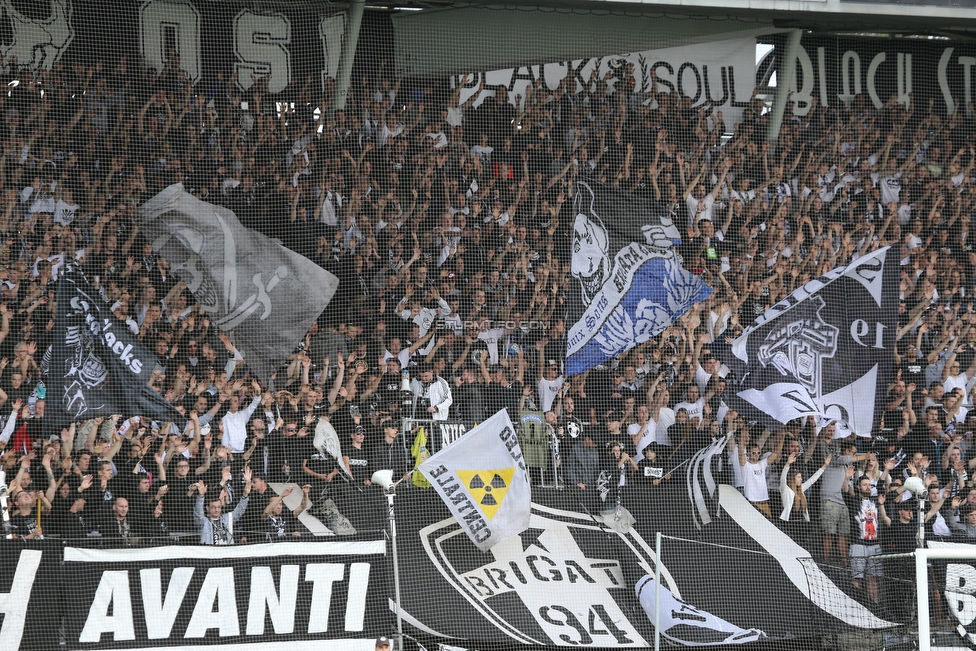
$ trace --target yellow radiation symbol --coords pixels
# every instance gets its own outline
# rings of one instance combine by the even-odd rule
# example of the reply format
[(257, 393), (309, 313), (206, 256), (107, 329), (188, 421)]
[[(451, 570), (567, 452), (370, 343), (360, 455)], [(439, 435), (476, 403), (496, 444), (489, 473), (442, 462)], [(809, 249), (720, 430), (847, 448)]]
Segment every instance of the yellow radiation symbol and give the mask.
[(457, 470), (456, 472), (484, 514), (489, 520), (493, 519), (505, 498), (515, 471), (514, 467), (491, 470)]

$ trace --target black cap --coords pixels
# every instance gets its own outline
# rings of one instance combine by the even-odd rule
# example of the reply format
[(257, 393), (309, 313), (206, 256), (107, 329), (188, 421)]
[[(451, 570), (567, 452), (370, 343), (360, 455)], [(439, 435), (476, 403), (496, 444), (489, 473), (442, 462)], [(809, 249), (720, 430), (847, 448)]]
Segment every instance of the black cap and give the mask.
[(612, 421), (621, 421), (623, 418), (623, 412), (619, 410), (613, 409), (608, 412), (606, 418), (606, 422), (608, 423)]

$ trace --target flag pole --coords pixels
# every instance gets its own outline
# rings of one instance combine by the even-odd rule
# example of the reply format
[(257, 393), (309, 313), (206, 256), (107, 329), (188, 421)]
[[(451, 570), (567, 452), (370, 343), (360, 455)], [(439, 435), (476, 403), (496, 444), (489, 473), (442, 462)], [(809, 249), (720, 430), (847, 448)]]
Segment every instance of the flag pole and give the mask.
[(379, 470), (372, 475), (371, 482), (383, 488), (388, 504), (388, 517), (392, 550), (396, 615), (398, 646), (398, 651), (404, 651), (404, 636), (402, 628), (400, 581), (399, 572), (396, 525), (394, 502), (396, 494), (396, 486), (400, 481), (393, 481), (392, 470)]

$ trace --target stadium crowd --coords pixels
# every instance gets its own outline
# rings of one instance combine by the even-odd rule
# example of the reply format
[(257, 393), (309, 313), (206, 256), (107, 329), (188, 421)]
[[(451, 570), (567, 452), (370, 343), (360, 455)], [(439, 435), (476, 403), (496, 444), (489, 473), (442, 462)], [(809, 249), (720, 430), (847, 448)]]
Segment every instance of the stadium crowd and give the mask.
[[(376, 469), (390, 468), (398, 478), (444, 443), (438, 420), (472, 426), (504, 407), (514, 416), (538, 413), (545, 429), (537, 465), (595, 510), (613, 504), (618, 485), (664, 492), (693, 453), (729, 432), (729, 478), (757, 508), (820, 557), (847, 565), (876, 600), (871, 554), (914, 547), (915, 509), (904, 482), (915, 475), (929, 486), (928, 536), (976, 538), (976, 492), (967, 475), (975, 467), (973, 391), (976, 384), (975, 253), (968, 237), (976, 194), (972, 118), (890, 100), (878, 111), (860, 96), (846, 106), (787, 116), (775, 148), (765, 141), (770, 117), (757, 96), (734, 125), (719, 110), (659, 91), (637, 92), (628, 69), (591, 77), (584, 88), (529, 86), (523, 96), (481, 86), (465, 101), (445, 80), (415, 85), (380, 74), (356, 80), (343, 111), (314, 95), (310, 78), (288, 104), (267, 93), (259, 78), (245, 97), (232, 74), (206, 87), (190, 85), (175, 56), (163, 71), (126, 61), (88, 66), (59, 64), (37, 75), (8, 64), (0, 106), (5, 129), (0, 167), (4, 206), (0, 220), (0, 385), (2, 462), (10, 488), (10, 533), (27, 538), (100, 536), (123, 546), (178, 534), (207, 545), (310, 534), (297, 518), (310, 508), (338, 534), (376, 525), (354, 505)], [(872, 437), (834, 438), (837, 425), (802, 418), (773, 433), (746, 422), (724, 402), (727, 372), (715, 355), (769, 306), (813, 278), (883, 246), (896, 246), (902, 259), (895, 379)], [(276, 374), (276, 393), (254, 380), (229, 337), (218, 331), (132, 221), (139, 204), (177, 181), (199, 198), (231, 208), (242, 221), (333, 272), (342, 282), (331, 305)], [(608, 183), (675, 210), (683, 263), (715, 292), (656, 338), (580, 376), (565, 376), (566, 295), (580, 290), (571, 265), (574, 244), (573, 183), (580, 178)], [(120, 414), (74, 423), (50, 440), (41, 437), (52, 343), (58, 274), (77, 263), (123, 322), (164, 361), (153, 387), (189, 419), (185, 429), (138, 414)], [(341, 462), (313, 443), (324, 417), (343, 443)], [(420, 431), (400, 432), (404, 415), (433, 421)], [(295, 508), (283, 506), (292, 491), (302, 498)]]

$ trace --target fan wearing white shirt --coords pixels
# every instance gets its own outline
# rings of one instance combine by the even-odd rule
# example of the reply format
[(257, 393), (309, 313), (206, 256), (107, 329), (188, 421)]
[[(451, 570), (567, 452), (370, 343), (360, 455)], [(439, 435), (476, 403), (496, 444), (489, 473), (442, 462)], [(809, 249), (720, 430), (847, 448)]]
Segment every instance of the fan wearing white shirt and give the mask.
[(718, 179), (711, 192), (706, 192), (705, 186), (699, 183), (705, 172), (704, 167), (685, 190), (684, 195), (688, 211), (688, 227), (693, 229), (700, 219), (713, 219), (713, 207), (716, 199), (720, 194), (732, 160), (722, 162)]
[(955, 389), (961, 389), (964, 395), (968, 393), (972, 386), (974, 374), (976, 376), (976, 357), (975, 355), (973, 361), (965, 371), (961, 371), (961, 366), (957, 358), (958, 351), (954, 342), (952, 345), (952, 352), (946, 361), (942, 372), (941, 379), (942, 385), (945, 391), (949, 392)]
[(675, 405), (674, 410), (676, 413), (682, 408), (687, 410), (690, 419), (697, 428), (700, 425), (706, 409), (706, 404), (705, 399), (701, 397), (699, 387), (694, 384), (690, 384), (687, 389), (684, 401)]

